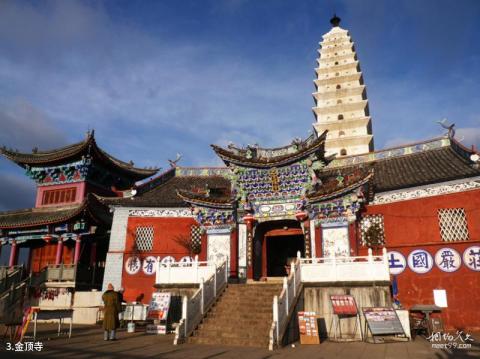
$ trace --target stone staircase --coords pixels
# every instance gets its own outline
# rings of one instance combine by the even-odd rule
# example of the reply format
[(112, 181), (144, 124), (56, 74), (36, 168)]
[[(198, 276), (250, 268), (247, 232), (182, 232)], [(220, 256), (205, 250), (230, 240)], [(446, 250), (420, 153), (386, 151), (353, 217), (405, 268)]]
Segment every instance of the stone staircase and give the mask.
[(189, 343), (204, 344), (213, 344), (263, 347), (267, 349), (269, 342), (269, 333), (273, 319), (272, 308), (273, 297), (280, 294), (282, 284), (258, 283), (253, 284), (230, 284), (218, 301), (207, 314), (203, 321), (189, 339)]

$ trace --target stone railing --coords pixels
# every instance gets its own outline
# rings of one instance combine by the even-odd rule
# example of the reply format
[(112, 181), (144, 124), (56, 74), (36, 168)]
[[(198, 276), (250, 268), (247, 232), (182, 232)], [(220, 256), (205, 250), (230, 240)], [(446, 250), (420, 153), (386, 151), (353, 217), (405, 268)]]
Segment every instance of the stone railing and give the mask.
[(202, 278), (205, 280), (210, 277), (215, 273), (216, 267), (215, 263), (206, 261), (198, 261), (198, 257), (195, 257), (194, 261), (190, 263), (175, 263), (163, 264), (159, 261), (157, 262), (156, 277), (156, 284), (200, 284)]
[[(174, 344), (177, 345), (185, 342), (186, 338), (188, 338), (200, 323), (205, 315), (218, 297), (226, 287), (228, 276), (227, 268), (228, 258), (219, 267), (213, 262), (205, 262), (205, 267), (214, 269), (209, 277), (201, 277), (199, 282), (200, 286), (190, 299), (184, 295), (182, 306), (182, 317), (176, 329), (175, 334)], [(198, 272), (198, 266), (191, 266), (189, 267), (177, 267), (182, 269), (186, 272), (192, 272), (195, 274), (185, 274), (179, 277), (184, 280), (187, 278), (196, 279)], [(187, 282), (183, 281), (177, 283), (182, 284)]]
[(370, 248), (368, 256), (348, 257), (342, 257), (302, 258), (300, 260), (300, 267), (302, 282), (305, 283), (345, 282), (385, 281), (390, 281), (387, 252), (384, 247), (382, 256), (373, 256)]
[(75, 282), (76, 278), (76, 272), (77, 266), (72, 264), (61, 264), (59, 265), (49, 265), (41, 270), (40, 272), (33, 274), (32, 273), (30, 285), (34, 286), (38, 286), (46, 282)]
[(295, 307), (298, 297), (301, 293), (301, 286), (300, 253), (298, 253), (296, 261), (292, 261), (290, 269), (290, 273), (288, 277), (284, 277), (283, 287), (279, 296), (274, 296), (273, 303), (273, 320), (269, 335), (269, 349), (273, 350), (275, 346), (279, 346), (281, 342), (284, 333), (288, 325), (289, 319)]

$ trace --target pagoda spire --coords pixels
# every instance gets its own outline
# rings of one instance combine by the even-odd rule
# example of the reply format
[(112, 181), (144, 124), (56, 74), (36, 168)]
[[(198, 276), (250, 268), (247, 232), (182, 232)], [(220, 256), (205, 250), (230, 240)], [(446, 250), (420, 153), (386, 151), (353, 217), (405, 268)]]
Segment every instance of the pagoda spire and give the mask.
[(318, 66), (315, 70), (318, 77), (314, 80), (316, 90), (313, 94), (315, 104), (313, 111), (316, 118), (315, 128), (318, 134), (328, 130), (325, 146), (327, 156), (335, 153), (339, 156), (354, 155), (374, 151), (372, 128), (365, 85), (353, 42), (348, 31), (339, 26), (341, 20), (335, 13), (329, 22), (333, 25), (329, 32), (323, 35), (323, 39), (320, 43)]
[(332, 27), (338, 27), (340, 23), (341, 19), (335, 14), (334, 15), (330, 20), (331, 25), (332, 23)]

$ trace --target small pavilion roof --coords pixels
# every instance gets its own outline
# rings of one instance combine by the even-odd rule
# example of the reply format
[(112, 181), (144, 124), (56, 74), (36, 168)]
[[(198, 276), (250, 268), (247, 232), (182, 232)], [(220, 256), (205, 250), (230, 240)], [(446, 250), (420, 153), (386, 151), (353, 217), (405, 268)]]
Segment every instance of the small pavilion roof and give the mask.
[(372, 166), (363, 166), (365, 167), (351, 169), (351, 172), (346, 172), (335, 174), (334, 172), (327, 175), (325, 173), (321, 174), (320, 179), (322, 180), (322, 184), (313, 192), (306, 194), (310, 202), (317, 202), (326, 200), (343, 195), (344, 194), (350, 192), (363, 185), (369, 183), (374, 176), (374, 171)]
[(94, 135), (94, 130), (88, 132), (86, 137), (83, 141), (63, 147), (46, 151), (34, 151), (30, 153), (23, 153), (10, 149), (4, 147), (0, 148), (0, 154), (24, 168), (28, 166), (32, 167), (53, 166), (65, 163), (74, 160), (80, 159), (85, 156), (89, 155), (97, 158), (104, 163), (108, 167), (112, 168), (124, 173), (134, 181), (138, 181), (151, 176), (157, 173), (158, 169), (135, 168), (132, 163), (124, 162), (112, 156), (100, 148), (97, 144)]
[(184, 207), (189, 206), (178, 193), (196, 193), (200, 196), (203, 193), (225, 193), (231, 189), (231, 182), (220, 173), (227, 172), (222, 168), (184, 168), (177, 167), (165, 172), (157, 177), (137, 187), (135, 196), (129, 197), (97, 197), (102, 203), (114, 206), (137, 207)]
[(323, 157), (324, 153), (324, 148), (327, 131), (318, 136), (314, 134), (304, 140), (294, 140), (290, 145), (282, 147), (268, 149), (255, 146), (247, 146), (247, 148), (240, 148), (230, 145), (227, 149), (214, 145), (210, 145), (216, 153), (227, 165), (230, 163), (245, 167), (264, 168), (268, 168), (282, 166), (301, 160), (314, 153), (320, 153)]
[(106, 207), (97, 200), (95, 196), (90, 194), (82, 203), (72, 205), (48, 207), (33, 208), (10, 211), (0, 212), (0, 229), (10, 229), (35, 227), (66, 222), (83, 214), (88, 216), (97, 222), (106, 223), (111, 223), (111, 215)]

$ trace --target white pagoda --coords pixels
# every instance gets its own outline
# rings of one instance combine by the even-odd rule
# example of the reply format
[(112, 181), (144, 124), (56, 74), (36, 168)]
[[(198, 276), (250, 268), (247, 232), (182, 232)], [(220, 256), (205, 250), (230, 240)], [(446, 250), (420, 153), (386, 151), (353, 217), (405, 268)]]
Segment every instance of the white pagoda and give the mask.
[(314, 80), (316, 90), (313, 94), (316, 106), (312, 108), (316, 118), (315, 129), (320, 134), (327, 130), (329, 131), (326, 141), (326, 155), (336, 154), (340, 156), (355, 155), (373, 151), (374, 147), (372, 128), (365, 85), (353, 42), (348, 31), (339, 26), (340, 18), (334, 16), (330, 21), (333, 28), (323, 36), (323, 40), (320, 44), (318, 66), (315, 70), (318, 77)]

